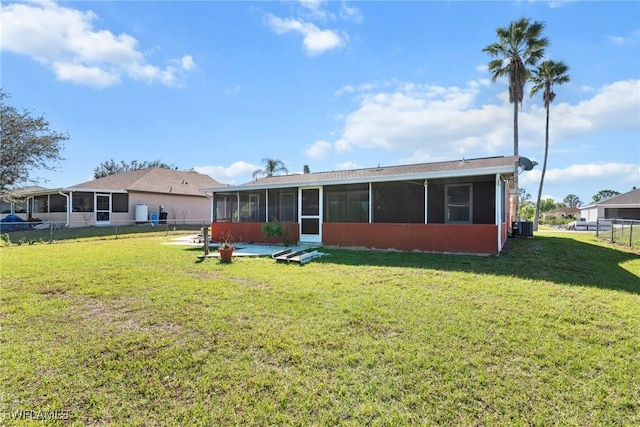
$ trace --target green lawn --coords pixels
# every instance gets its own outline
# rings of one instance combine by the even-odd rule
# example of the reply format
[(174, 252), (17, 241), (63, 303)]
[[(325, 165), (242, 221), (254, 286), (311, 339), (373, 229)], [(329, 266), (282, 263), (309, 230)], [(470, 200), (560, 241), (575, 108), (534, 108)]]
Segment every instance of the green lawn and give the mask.
[(265, 258), (236, 258), (232, 264), (220, 264), (214, 259), (198, 260), (202, 250), (162, 244), (172, 236), (152, 236), (1, 247), (0, 366), (0, 424), (5, 425), (291, 425), (447, 425), (466, 426), (559, 425), (563, 426), (640, 425), (640, 259), (637, 253), (602, 243), (589, 234), (541, 233), (534, 238), (511, 240), (502, 256), (491, 257), (329, 250), (330, 254), (303, 266), (280, 264)]

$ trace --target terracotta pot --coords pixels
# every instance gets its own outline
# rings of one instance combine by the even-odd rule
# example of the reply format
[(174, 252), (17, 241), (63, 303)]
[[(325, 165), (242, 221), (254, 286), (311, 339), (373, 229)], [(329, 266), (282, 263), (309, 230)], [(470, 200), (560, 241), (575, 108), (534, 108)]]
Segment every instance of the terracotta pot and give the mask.
[(219, 249), (220, 258), (220, 262), (224, 262), (227, 263), (231, 262), (234, 249), (232, 248), (230, 249)]

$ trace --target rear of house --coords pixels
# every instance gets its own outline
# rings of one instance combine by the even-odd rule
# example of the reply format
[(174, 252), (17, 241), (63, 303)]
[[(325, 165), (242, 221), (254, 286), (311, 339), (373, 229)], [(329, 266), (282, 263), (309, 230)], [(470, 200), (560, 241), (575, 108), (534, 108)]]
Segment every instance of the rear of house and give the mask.
[(518, 157), (493, 157), (445, 162), (267, 177), (233, 187), (202, 188), (201, 191), (212, 194), (212, 239), (219, 239), (222, 234), (230, 232), (238, 239), (256, 242), (275, 242), (262, 236), (262, 224), (277, 221), (288, 229), (290, 241), (328, 246), (486, 254), (500, 253), (509, 233), (515, 196), (511, 196), (510, 185), (517, 170)]

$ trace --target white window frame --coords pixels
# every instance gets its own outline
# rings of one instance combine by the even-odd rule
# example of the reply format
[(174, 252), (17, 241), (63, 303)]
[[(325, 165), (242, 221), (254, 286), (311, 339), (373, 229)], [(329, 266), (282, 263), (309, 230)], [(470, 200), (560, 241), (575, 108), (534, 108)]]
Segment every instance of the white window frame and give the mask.
[[(445, 223), (450, 224), (473, 224), (473, 185), (470, 183), (459, 183), (457, 184), (449, 184), (445, 185)], [(468, 187), (469, 191), (469, 198), (467, 203), (459, 203), (453, 204), (449, 202), (449, 190), (454, 187)], [(467, 221), (454, 221), (449, 219), (450, 215), (449, 210), (451, 206), (460, 207), (467, 207), (469, 213)]]

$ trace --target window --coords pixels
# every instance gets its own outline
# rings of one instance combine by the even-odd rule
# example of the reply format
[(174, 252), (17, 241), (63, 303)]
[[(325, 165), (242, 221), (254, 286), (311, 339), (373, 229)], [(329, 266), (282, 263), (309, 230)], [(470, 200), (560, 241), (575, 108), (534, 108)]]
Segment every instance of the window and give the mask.
[(369, 223), (369, 189), (367, 184), (349, 185), (331, 186), (325, 187), (325, 191), (324, 222), (360, 222)]
[(34, 197), (33, 208), (34, 208), (33, 212), (36, 213), (48, 213), (49, 202), (47, 194), (42, 196), (36, 196)]
[(268, 190), (268, 210), (267, 221), (293, 222), (297, 222), (297, 189), (291, 188), (279, 189)]
[(424, 223), (425, 219), (425, 192), (424, 181), (405, 181), (401, 182), (392, 182), (372, 183), (373, 197), (373, 223)]
[(72, 212), (94, 212), (94, 193), (84, 192), (74, 192), (72, 196)]
[(4, 214), (10, 214), (11, 212), (11, 202), (0, 201), (0, 212)]
[(67, 212), (67, 197), (59, 194), (51, 194), (49, 197), (49, 212)]
[(261, 198), (259, 193), (240, 193), (240, 222), (256, 222), (261, 221), (265, 214), (265, 209), (262, 200), (264, 197)]
[(128, 194), (114, 193), (116, 194), (112, 194), (112, 212), (123, 212), (125, 213), (129, 211), (128, 206)]
[(471, 203), (472, 197), (471, 184), (464, 184), (462, 185), (446, 185), (446, 223), (472, 223), (472, 208)]
[(214, 198), (215, 210), (215, 222), (226, 222), (237, 221), (237, 196), (232, 194), (215, 194)]

